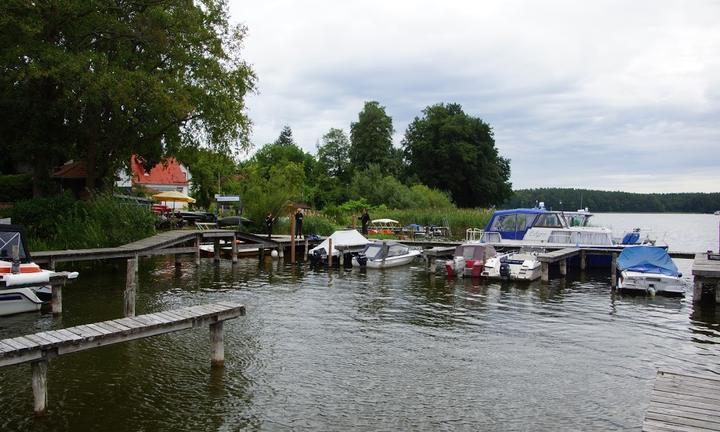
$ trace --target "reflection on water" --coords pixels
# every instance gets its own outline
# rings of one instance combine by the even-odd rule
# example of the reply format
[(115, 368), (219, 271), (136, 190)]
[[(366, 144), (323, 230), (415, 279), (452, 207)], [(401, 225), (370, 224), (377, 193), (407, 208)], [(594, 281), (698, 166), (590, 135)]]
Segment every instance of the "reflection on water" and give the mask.
[[(386, 271), (314, 270), (270, 260), (243, 259), (237, 266), (205, 260), (197, 270), (188, 259), (177, 271), (171, 259), (142, 262), (137, 312), (145, 313), (226, 299), (247, 304), (247, 317), (226, 322), (226, 368), (219, 370), (210, 369), (208, 331), (199, 329), (106, 347), (52, 359), (49, 370), (49, 415), (34, 419), (28, 365), (0, 368), (0, 430), (282, 430), (305, 429), (338, 430), (623, 430), (640, 428), (657, 367), (719, 374), (720, 315), (714, 308), (694, 309), (691, 299), (631, 297), (611, 293), (607, 272), (570, 273), (567, 280), (518, 284), (430, 276), (420, 265)], [(61, 318), (30, 314), (0, 318), (0, 338), (119, 317), (124, 286), (124, 266), (104, 265), (83, 269), (81, 279), (64, 291), (65, 312)], [(690, 263), (678, 263), (688, 275)]]

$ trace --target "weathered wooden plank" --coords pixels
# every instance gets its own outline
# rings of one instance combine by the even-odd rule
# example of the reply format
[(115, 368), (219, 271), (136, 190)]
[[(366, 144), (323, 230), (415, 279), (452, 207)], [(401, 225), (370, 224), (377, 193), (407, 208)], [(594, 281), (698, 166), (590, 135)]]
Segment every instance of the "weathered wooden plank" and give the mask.
[(131, 329), (135, 329), (142, 328), (143, 324), (131, 318), (125, 317), (127, 318), (124, 318), (113, 320), (113, 322), (129, 328)]
[(46, 340), (53, 344), (61, 342), (63, 342), (63, 339), (58, 337), (50, 332), (46, 331), (47, 332), (40, 332), (35, 334), (40, 337), (41, 337)]
[(105, 334), (114, 334), (122, 331), (115, 327), (109, 325), (105, 322), (98, 322), (92, 324), (102, 330)]
[(669, 424), (665, 422), (652, 419), (646, 419), (643, 425), (642, 431), (647, 432), (713, 432), (706, 429), (682, 425), (673, 424)]
[(131, 328), (120, 324), (113, 320), (109, 320), (111, 321), (104, 321), (101, 323), (97, 323), (103, 325), (107, 328), (112, 328), (116, 330), (117, 331), (129, 331), (132, 329)]
[(66, 338), (66, 341), (77, 342), (83, 339), (82, 337), (74, 333), (70, 332), (65, 329), (61, 329), (56, 331), (62, 335)]
[(1, 341), (0, 342), (0, 354), (4, 353), (5, 352), (11, 352), (17, 350), (13, 346), (6, 344)]
[[(696, 410), (701, 412), (714, 413), (720, 418), (720, 406), (716, 404), (708, 404), (698, 400), (687, 400), (683, 398), (671, 397), (663, 397), (665, 394), (654, 393), (651, 397), (650, 402), (654, 405), (663, 406), (668, 405), (666, 406), (680, 407), (685, 410), (692, 411)], [(701, 399), (700, 397), (695, 399)]]
[(720, 393), (701, 387), (691, 388), (669, 385), (665, 383), (657, 382), (654, 390), (677, 395), (700, 396), (708, 399), (708, 402), (713, 401), (716, 403), (720, 404)]
[(94, 338), (102, 335), (102, 333), (98, 332), (91, 328), (86, 325), (77, 326), (66, 329), (72, 332), (77, 333), (84, 337), (89, 338)]
[(25, 335), (24, 337), (31, 340), (41, 346), (50, 345), (52, 344), (52, 342), (35, 334), (31, 334), (29, 335)]
[(692, 427), (699, 428), (709, 431), (716, 431), (720, 430), (717, 424), (695, 419), (662, 414), (656, 413), (651, 411), (646, 414), (646, 418), (664, 422), (673, 425)]
[(706, 412), (699, 410), (686, 410), (681, 407), (656, 404), (652, 404), (647, 411), (658, 414), (673, 416), (679, 418), (688, 418), (703, 421), (710, 423), (714, 423), (716, 428), (720, 428), (720, 419), (714, 412)]
[(2, 341), (2, 342), (12, 347), (16, 350), (19, 350), (27, 348), (25, 345), (21, 344), (16, 341), (14, 341), (11, 339), (6, 339)]
[(175, 322), (184, 320), (184, 318), (177, 315), (175, 315), (167, 311), (163, 311), (161, 312), (157, 312), (154, 314), (170, 321)]
[(22, 345), (26, 348), (34, 348), (38, 346), (39, 345), (35, 342), (25, 337), (21, 336), (20, 337), (12, 338), (12, 341), (16, 342)]

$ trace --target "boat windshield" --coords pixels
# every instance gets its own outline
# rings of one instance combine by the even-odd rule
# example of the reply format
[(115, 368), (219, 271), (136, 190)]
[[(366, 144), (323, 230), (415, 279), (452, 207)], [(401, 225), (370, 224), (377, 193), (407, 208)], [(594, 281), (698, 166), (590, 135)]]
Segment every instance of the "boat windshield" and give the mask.
[(565, 213), (564, 215), (566, 220), (569, 227), (584, 227), (589, 226), (589, 220), (592, 215), (585, 213)]
[(382, 246), (378, 244), (368, 244), (365, 249), (364, 253), (367, 258), (371, 259), (382, 256), (381, 255), (382, 250)]
[(545, 213), (547, 214), (542, 214), (538, 216), (537, 220), (534, 225), (535, 227), (552, 228), (562, 228), (563, 226), (560, 218), (558, 214), (554, 213)]
[(0, 259), (8, 261), (12, 260), (13, 256), (13, 248), (18, 247), (19, 258), (21, 262), (28, 262), (29, 258), (29, 254), (28, 254), (20, 231), (10, 230), (0, 230)]

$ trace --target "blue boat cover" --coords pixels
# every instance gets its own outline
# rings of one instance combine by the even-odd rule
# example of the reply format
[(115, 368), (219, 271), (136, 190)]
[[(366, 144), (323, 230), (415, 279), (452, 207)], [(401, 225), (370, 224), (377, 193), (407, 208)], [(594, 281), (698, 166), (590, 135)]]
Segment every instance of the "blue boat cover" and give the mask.
[(662, 274), (675, 277), (679, 276), (678, 269), (665, 249), (660, 247), (646, 246), (635, 246), (625, 248), (618, 257), (617, 266), (620, 271), (627, 270), (648, 273)]

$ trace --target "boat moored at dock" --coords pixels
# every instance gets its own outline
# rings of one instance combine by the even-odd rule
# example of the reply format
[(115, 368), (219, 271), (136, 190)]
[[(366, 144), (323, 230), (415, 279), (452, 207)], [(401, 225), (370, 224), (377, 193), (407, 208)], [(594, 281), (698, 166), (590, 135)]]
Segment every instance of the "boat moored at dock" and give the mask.
[(394, 241), (387, 241), (379, 242), (377, 241), (368, 243), (363, 250), (352, 258), (353, 265), (375, 269), (396, 267), (408, 264), (421, 255), (421, 251), (416, 249), (412, 249), (405, 245)]
[(646, 293), (651, 295), (658, 294), (684, 296), (687, 288), (686, 284), (672, 259), (664, 248), (647, 246), (626, 247), (621, 253), (618, 258), (617, 264), (620, 275), (618, 283), (618, 290)]

